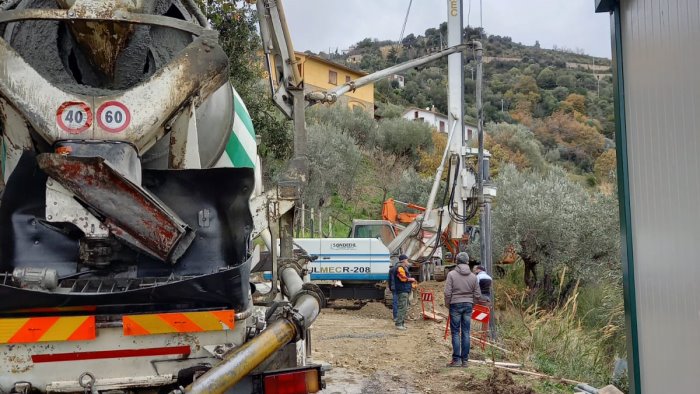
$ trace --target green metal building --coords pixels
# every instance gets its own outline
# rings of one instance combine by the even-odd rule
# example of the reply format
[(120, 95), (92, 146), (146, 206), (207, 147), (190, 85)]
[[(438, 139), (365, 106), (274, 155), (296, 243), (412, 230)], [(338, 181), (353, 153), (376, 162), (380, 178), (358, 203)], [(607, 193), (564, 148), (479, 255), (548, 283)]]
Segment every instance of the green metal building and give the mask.
[(616, 131), (622, 240), (622, 260), (625, 285), (629, 369), (631, 393), (700, 393), (700, 248), (700, 88), (700, 0), (595, 0), (596, 12), (610, 12), (615, 93)]

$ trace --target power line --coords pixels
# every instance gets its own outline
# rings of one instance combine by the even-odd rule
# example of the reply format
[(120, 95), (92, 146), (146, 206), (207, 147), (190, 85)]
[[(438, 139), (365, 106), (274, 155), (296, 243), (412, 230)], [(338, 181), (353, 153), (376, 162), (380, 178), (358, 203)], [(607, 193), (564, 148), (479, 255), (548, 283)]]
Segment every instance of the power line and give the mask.
[(483, 0), (480, 0), (480, 34), (482, 40), (483, 38)]
[(471, 0), (469, 0), (468, 7), (468, 12), (467, 23), (467, 27), (471, 26), (470, 25), (470, 22), (471, 6), (472, 3)]
[(399, 44), (401, 44), (404, 37), (405, 30), (410, 12), (412, 4), (412, 0), (410, 0), (409, 3), (405, 17), (402, 28), (399, 40)]

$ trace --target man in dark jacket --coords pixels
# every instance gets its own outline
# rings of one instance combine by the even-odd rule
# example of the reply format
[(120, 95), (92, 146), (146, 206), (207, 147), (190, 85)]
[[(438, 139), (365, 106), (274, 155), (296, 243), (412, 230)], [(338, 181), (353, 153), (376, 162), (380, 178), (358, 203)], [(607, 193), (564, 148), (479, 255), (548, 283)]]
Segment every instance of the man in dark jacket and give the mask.
[(405, 321), (408, 309), (408, 301), (409, 295), (412, 289), (412, 284), (416, 280), (410, 276), (409, 269), (409, 263), (407, 255), (401, 255), (399, 258), (399, 264), (395, 270), (394, 283), (394, 287), (398, 300), (398, 307), (397, 316), (395, 322), (397, 329), (402, 330), (406, 330)]
[(473, 269), (478, 281), (482, 296), (481, 299), (485, 304), (489, 304), (491, 300), (491, 295), (492, 279), (486, 272), (481, 265), (476, 265)]
[(389, 271), (388, 286), (389, 290), (392, 294), (392, 309), (393, 321), (396, 322), (398, 311), (398, 296), (396, 290), (395, 284), (396, 270), (401, 263), (400, 263), (402, 259), (408, 259), (406, 255), (401, 255), (395, 263), (392, 260), (391, 266)]
[(469, 258), (468, 253), (462, 252), (456, 256), (457, 267), (447, 275), (445, 289), (444, 293), (445, 297), (445, 305), (449, 307), (450, 315), (450, 327), (452, 339), (452, 345), (453, 349), (452, 360), (448, 365), (449, 367), (467, 366), (468, 359), (470, 348), (470, 330), (471, 316), (474, 303), (480, 300), (481, 296), (481, 292), (477, 278), (471, 271), (468, 264)]

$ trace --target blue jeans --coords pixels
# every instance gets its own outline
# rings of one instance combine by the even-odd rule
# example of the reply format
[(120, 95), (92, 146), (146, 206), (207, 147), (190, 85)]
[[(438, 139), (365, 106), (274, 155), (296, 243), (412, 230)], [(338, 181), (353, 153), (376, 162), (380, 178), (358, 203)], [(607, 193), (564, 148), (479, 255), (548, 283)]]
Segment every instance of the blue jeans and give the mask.
[(469, 303), (456, 303), (454, 304), (450, 304), (450, 327), (452, 339), (452, 343), (453, 351), (452, 360), (466, 362), (468, 359), (470, 348), (470, 327), (473, 304)]
[(397, 317), (398, 311), (398, 294), (396, 291), (392, 291), (393, 315), (393, 320), (395, 321)]

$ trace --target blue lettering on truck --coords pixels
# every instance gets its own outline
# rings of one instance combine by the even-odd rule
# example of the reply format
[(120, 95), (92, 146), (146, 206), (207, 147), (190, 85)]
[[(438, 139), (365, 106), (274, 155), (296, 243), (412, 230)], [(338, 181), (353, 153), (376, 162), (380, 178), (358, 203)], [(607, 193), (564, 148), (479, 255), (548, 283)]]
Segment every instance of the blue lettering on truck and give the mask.
[[(382, 281), (386, 280), (391, 262), (388, 248), (379, 239), (296, 239), (296, 242), (310, 254), (318, 256), (316, 260), (307, 264), (311, 280), (376, 281)], [(263, 278), (270, 279), (272, 274), (265, 272)]]

